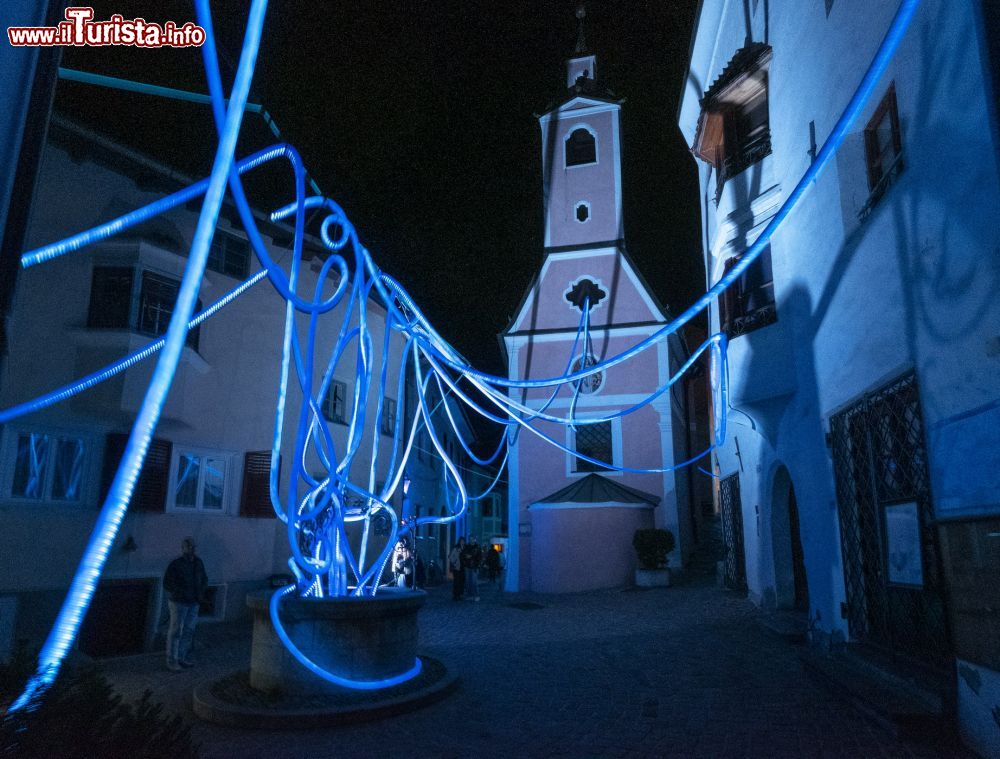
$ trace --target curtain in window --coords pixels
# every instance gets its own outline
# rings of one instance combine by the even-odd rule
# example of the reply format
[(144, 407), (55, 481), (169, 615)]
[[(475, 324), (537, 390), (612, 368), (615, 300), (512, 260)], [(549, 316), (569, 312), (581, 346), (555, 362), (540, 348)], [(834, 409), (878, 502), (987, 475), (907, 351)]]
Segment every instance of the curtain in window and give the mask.
[(84, 444), (81, 439), (66, 438), (58, 440), (53, 461), (54, 467), (51, 498), (55, 500), (75, 501), (80, 499), (83, 475)]
[(31, 433), (19, 435), (18, 440), (14, 476), (12, 487), (12, 495), (18, 497), (40, 499), (44, 496), (44, 471), (49, 448), (49, 439), (47, 435)]

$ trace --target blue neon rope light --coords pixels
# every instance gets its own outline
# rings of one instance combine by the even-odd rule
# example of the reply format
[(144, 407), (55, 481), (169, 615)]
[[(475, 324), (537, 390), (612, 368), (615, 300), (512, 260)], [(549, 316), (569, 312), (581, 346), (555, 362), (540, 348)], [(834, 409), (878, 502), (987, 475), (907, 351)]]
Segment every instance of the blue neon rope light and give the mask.
[[(208, 0), (196, 0), (196, 10), (207, 37), (202, 53), (219, 140), (210, 177), (112, 221), (24, 254), (21, 265), (32, 267), (100, 241), (204, 194), (204, 201), (175, 307), (166, 336), (88, 376), (0, 413), (0, 423), (37, 411), (92, 387), (159, 352), (159, 357), (120, 464), (62, 608), (40, 654), (38, 670), (9, 712), (31, 705), (53, 681), (77, 633), (126, 510), (179, 361), (187, 332), (266, 278), (286, 304), (280, 380), (276, 400), (270, 490), (275, 513), (286, 522), (295, 584), (272, 596), (270, 611), (278, 635), (299, 663), (326, 680), (355, 689), (384, 688), (413, 677), (421, 670), (419, 658), (408, 672), (386, 680), (356, 681), (327, 672), (304, 656), (284, 630), (280, 617), (280, 601), (292, 592), (311, 597), (375, 595), (394, 543), (423, 525), (459, 521), (471, 502), (486, 496), (495, 487), (508, 460), (507, 449), (522, 428), (579, 458), (624, 472), (659, 472), (693, 464), (725, 441), (728, 405), (726, 337), (712, 334), (668, 382), (628, 409), (594, 419), (576, 419), (575, 410), (583, 379), (621, 364), (676, 332), (744, 273), (836, 152), (885, 71), (919, 5), (919, 0), (903, 0), (863, 79), (810, 167), (737, 265), (676, 319), (618, 355), (590, 364), (589, 303), (584, 302), (579, 329), (561, 376), (538, 379), (508, 379), (477, 371), (436, 331), (401, 284), (379, 269), (341, 207), (328, 197), (305, 195), (305, 170), (293, 147), (279, 144), (236, 162), (235, 149), (255, 67), (267, 1), (253, 0), (233, 89), (227, 101), (220, 76)], [(703, 352), (709, 351), (715, 429), (711, 446), (696, 457), (661, 470), (615, 467), (571, 450), (537, 428), (535, 421), (577, 426), (632, 414), (666, 393)], [(196, 299), (227, 184), (262, 270), (206, 309), (194, 315)], [(294, 236), (288, 274), (271, 258), (245, 195), (240, 176), (279, 156), (286, 158), (293, 169), (295, 200), (272, 213), (272, 221), (294, 216)], [(450, 514), (401, 522), (390, 502), (403, 476), (417, 434), (423, 428), (443, 463)], [(363, 448), (369, 402), (376, 403), (373, 424), (380, 427), (391, 365), (397, 366), (396, 397), (401, 402), (409, 375), (418, 387), (416, 408), (407, 420), (401, 403), (396, 403), (387, 485), (375, 493), (375, 467), (380, 444), (377, 430), (370, 448), (370, 465), (361, 487), (352, 476), (352, 465)], [(355, 383), (347, 443), (340, 457), (320, 408), (338, 367), (353, 358)], [(501, 444), (487, 460), (476, 457), (462, 436), (447, 399), (452, 396), (477, 413), (508, 428)], [(444, 421), (473, 460), (487, 465), (505, 454), (489, 488), (470, 497), (458, 468), (443, 444), (433, 416), (444, 405)], [(319, 236), (329, 251), (310, 299), (297, 293), (307, 208), (324, 210)], [(280, 492), (277, 470), (287, 399), (296, 386), (302, 397), (287, 489)], [(318, 319), (343, 304), (343, 323), (328, 361), (316, 361)], [(369, 562), (366, 539), (373, 519), (383, 516), (390, 520), (389, 541)], [(555, 388), (538, 410), (511, 398), (510, 389)], [(368, 307), (373, 300), (385, 311), (380, 357), (370, 334)], [(546, 412), (563, 386), (574, 391), (567, 418)], [(356, 557), (347, 540), (346, 524), (363, 523), (364, 547)], [(308, 451), (314, 451), (327, 471), (316, 478), (304, 466)], [(406, 337), (398, 362), (390, 358), (392, 333)], [(296, 311), (309, 318), (304, 341), (296, 326)], [(318, 387), (314, 387), (313, 369), (325, 365)], [(584, 360), (572, 371), (581, 339)], [(430, 396), (434, 391), (441, 397), (431, 409)]]

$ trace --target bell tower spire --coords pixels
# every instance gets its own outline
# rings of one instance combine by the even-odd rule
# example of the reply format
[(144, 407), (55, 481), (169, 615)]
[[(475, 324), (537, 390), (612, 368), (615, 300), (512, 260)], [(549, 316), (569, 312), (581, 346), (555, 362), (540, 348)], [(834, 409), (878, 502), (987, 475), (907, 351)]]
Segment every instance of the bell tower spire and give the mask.
[(578, 21), (578, 33), (575, 51), (577, 55), (586, 53), (586, 45), (584, 24), (584, 20), (586, 16), (586, 8), (584, 2), (580, 2), (577, 7), (575, 14)]
[(622, 101), (595, 80), (596, 55), (588, 48), (585, 33), (586, 4), (582, 1), (576, 6), (577, 36), (574, 52), (566, 61), (567, 82), (565, 91), (539, 118), (542, 134), (542, 153), (545, 209), (545, 248), (602, 244), (623, 239), (621, 185), (619, 115)]
[(584, 21), (586, 17), (586, 3), (581, 1), (577, 7), (575, 13), (578, 23), (577, 39), (573, 55), (567, 61), (567, 87), (572, 89), (581, 79), (593, 81), (595, 77), (596, 56), (587, 51)]

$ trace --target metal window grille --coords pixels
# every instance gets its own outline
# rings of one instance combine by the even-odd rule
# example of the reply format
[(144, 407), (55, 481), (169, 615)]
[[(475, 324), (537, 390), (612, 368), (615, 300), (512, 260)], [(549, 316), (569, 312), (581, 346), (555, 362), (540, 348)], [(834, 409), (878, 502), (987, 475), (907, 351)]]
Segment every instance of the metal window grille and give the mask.
[[(937, 530), (934, 523), (921, 412), (916, 379), (911, 373), (872, 393), (831, 418), (831, 433), (847, 599), (847, 615), (851, 636), (900, 657), (938, 667), (948, 666), (951, 654), (941, 577)], [(891, 537), (887, 533), (886, 510), (915, 502), (919, 521), (918, 536), (922, 584), (907, 585), (894, 581), (888, 561)]]
[[(613, 458), (611, 421), (597, 424), (582, 424), (577, 426), (575, 433), (575, 450), (579, 453), (590, 457), (599, 461), (611, 463)], [(608, 468), (575, 457), (574, 472), (587, 472), (604, 471)]]
[(719, 490), (723, 537), (726, 548), (725, 563), (725, 585), (733, 590), (745, 591), (747, 587), (743, 530), (742, 507), (739, 486), (739, 474), (735, 473), (720, 481)]

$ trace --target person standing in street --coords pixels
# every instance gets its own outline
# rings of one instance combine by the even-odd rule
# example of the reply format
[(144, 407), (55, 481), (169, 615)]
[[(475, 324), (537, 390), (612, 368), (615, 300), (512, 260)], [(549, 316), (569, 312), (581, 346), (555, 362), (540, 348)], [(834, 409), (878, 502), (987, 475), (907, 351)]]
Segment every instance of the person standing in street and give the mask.
[(482, 560), (482, 552), (479, 546), (477, 537), (473, 536), (465, 547), (461, 554), (465, 575), (465, 596), (467, 600), (480, 601), (478, 586), (478, 575)]
[(485, 567), (487, 571), (488, 578), (491, 585), (495, 583), (499, 575), (500, 567), (500, 556), (495, 544), (491, 544), (487, 550), (484, 561)]
[(449, 567), (452, 571), (453, 579), (452, 595), (454, 601), (461, 600), (464, 592), (464, 570), (461, 558), (465, 548), (465, 541), (464, 537), (460, 537), (458, 541), (451, 550), (448, 557)]
[(167, 594), (170, 618), (166, 642), (166, 667), (175, 672), (194, 665), (190, 657), (199, 606), (207, 588), (207, 577), (202, 560), (195, 555), (196, 544), (190, 536), (182, 540), (182, 555), (170, 562), (163, 579), (163, 587)]

